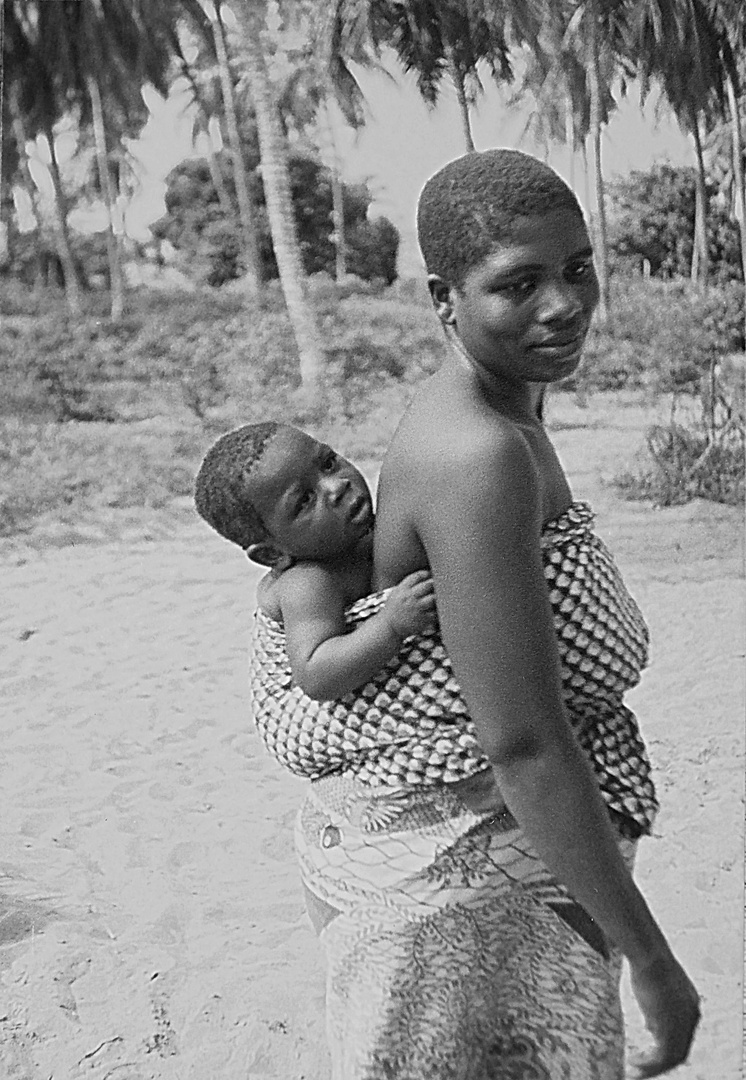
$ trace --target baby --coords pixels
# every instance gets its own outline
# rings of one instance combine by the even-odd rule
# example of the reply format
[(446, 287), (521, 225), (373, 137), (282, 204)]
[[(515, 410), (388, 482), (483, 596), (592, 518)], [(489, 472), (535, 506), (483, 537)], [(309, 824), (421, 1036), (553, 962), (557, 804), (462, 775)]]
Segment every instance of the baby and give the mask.
[(257, 598), (261, 610), (283, 626), (293, 679), (309, 697), (322, 701), (337, 699), (367, 683), (397, 654), (404, 639), (431, 627), (436, 617), (433, 584), (427, 570), (410, 574), (391, 590), (382, 609), (350, 631), (345, 622), (345, 610), (371, 591), (374, 516), (370, 491), (363, 476), (351, 463), (295, 426), (270, 421), (241, 427), (220, 438), (207, 453), (196, 478), (195, 501), (198, 512), (218, 533), (242, 547), (253, 561), (271, 568), (258, 585)]

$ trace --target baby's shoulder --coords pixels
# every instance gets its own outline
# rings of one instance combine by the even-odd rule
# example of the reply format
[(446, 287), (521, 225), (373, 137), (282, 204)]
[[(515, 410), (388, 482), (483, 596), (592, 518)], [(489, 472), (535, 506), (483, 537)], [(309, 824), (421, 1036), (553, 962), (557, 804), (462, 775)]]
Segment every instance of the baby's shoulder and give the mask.
[(262, 578), (257, 587), (257, 603), (263, 612), (280, 623), (284, 622), (284, 614), (290, 608), (296, 608), (305, 604), (314, 605), (318, 603), (319, 597), (330, 596), (340, 590), (337, 576), (331, 569), (320, 562), (305, 561), (296, 563), (281, 572), (272, 570)]

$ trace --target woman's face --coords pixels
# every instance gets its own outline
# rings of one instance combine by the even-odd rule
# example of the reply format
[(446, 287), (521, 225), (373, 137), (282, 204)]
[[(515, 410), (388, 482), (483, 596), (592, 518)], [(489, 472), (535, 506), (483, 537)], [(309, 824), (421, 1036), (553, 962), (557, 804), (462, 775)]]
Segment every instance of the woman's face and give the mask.
[(496, 246), (491, 253), (469, 271), (461, 287), (452, 287), (433, 276), (429, 282), (437, 313), (444, 322), (454, 327), (471, 358), (485, 371), (503, 383), (554, 382), (571, 374), (577, 367), (599, 293), (588, 232), (579, 215), (566, 208), (519, 220), (510, 239)]

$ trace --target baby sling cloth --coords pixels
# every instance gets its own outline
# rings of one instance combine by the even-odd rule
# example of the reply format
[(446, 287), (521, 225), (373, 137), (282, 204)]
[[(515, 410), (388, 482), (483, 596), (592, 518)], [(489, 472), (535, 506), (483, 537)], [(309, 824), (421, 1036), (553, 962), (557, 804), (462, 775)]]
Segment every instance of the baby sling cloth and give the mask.
[[(251, 677), (255, 722), (267, 748), (283, 766), (313, 781), (296, 821), (295, 844), (311, 915), (325, 951), (327, 965), (326, 1022), (333, 1080), (616, 1080), (624, 1078), (624, 1034), (619, 988), (621, 959), (586, 912), (548, 871), (499, 797), (496, 811), (472, 811), (463, 796), (464, 785), (495, 785), (437, 631), (408, 639), (382, 673), (359, 691), (335, 702), (315, 703), (292, 683), (282, 628), (260, 611), (256, 614)], [(591, 508), (577, 501), (542, 530), (541, 550), (561, 660), (563, 697), (574, 731), (593, 768), (617, 832), (621, 854), (631, 869), (638, 837), (650, 831), (657, 807), (646, 751), (634, 716), (621, 700), (647, 663), (648, 630), (605, 545), (593, 532)], [(385, 593), (356, 602), (347, 615), (350, 628), (381, 608)]]
[[(290, 771), (312, 780), (342, 774), (373, 786), (426, 786), (457, 782), (487, 767), (438, 630), (405, 640), (398, 655), (368, 684), (337, 701), (315, 702), (293, 683), (282, 627), (260, 610), (255, 615), (250, 681), (255, 724), (269, 752)], [(586, 503), (576, 502), (542, 529), (541, 548), (560, 655), (564, 702), (578, 741), (590, 760), (608, 808), (636, 825), (636, 835), (649, 832), (657, 809), (649, 762), (634, 714), (623, 703), (623, 694), (637, 684), (647, 662), (648, 631), (640, 611), (627, 590), (608, 549), (592, 529), (594, 515)], [(359, 600), (346, 613), (351, 632), (358, 623), (381, 609), (387, 595), (384, 591)]]

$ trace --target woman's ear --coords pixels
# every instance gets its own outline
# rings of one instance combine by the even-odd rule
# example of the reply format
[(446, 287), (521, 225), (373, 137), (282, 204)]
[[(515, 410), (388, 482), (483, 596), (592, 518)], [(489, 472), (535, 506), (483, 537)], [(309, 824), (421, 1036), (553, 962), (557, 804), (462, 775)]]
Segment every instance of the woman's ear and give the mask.
[(438, 275), (432, 274), (428, 276), (428, 286), (435, 311), (441, 322), (445, 325), (455, 325), (455, 314), (451, 287)]
[(251, 560), (257, 563), (282, 572), (290, 567), (294, 561), (292, 557), (268, 542), (260, 542), (247, 546), (246, 553)]

